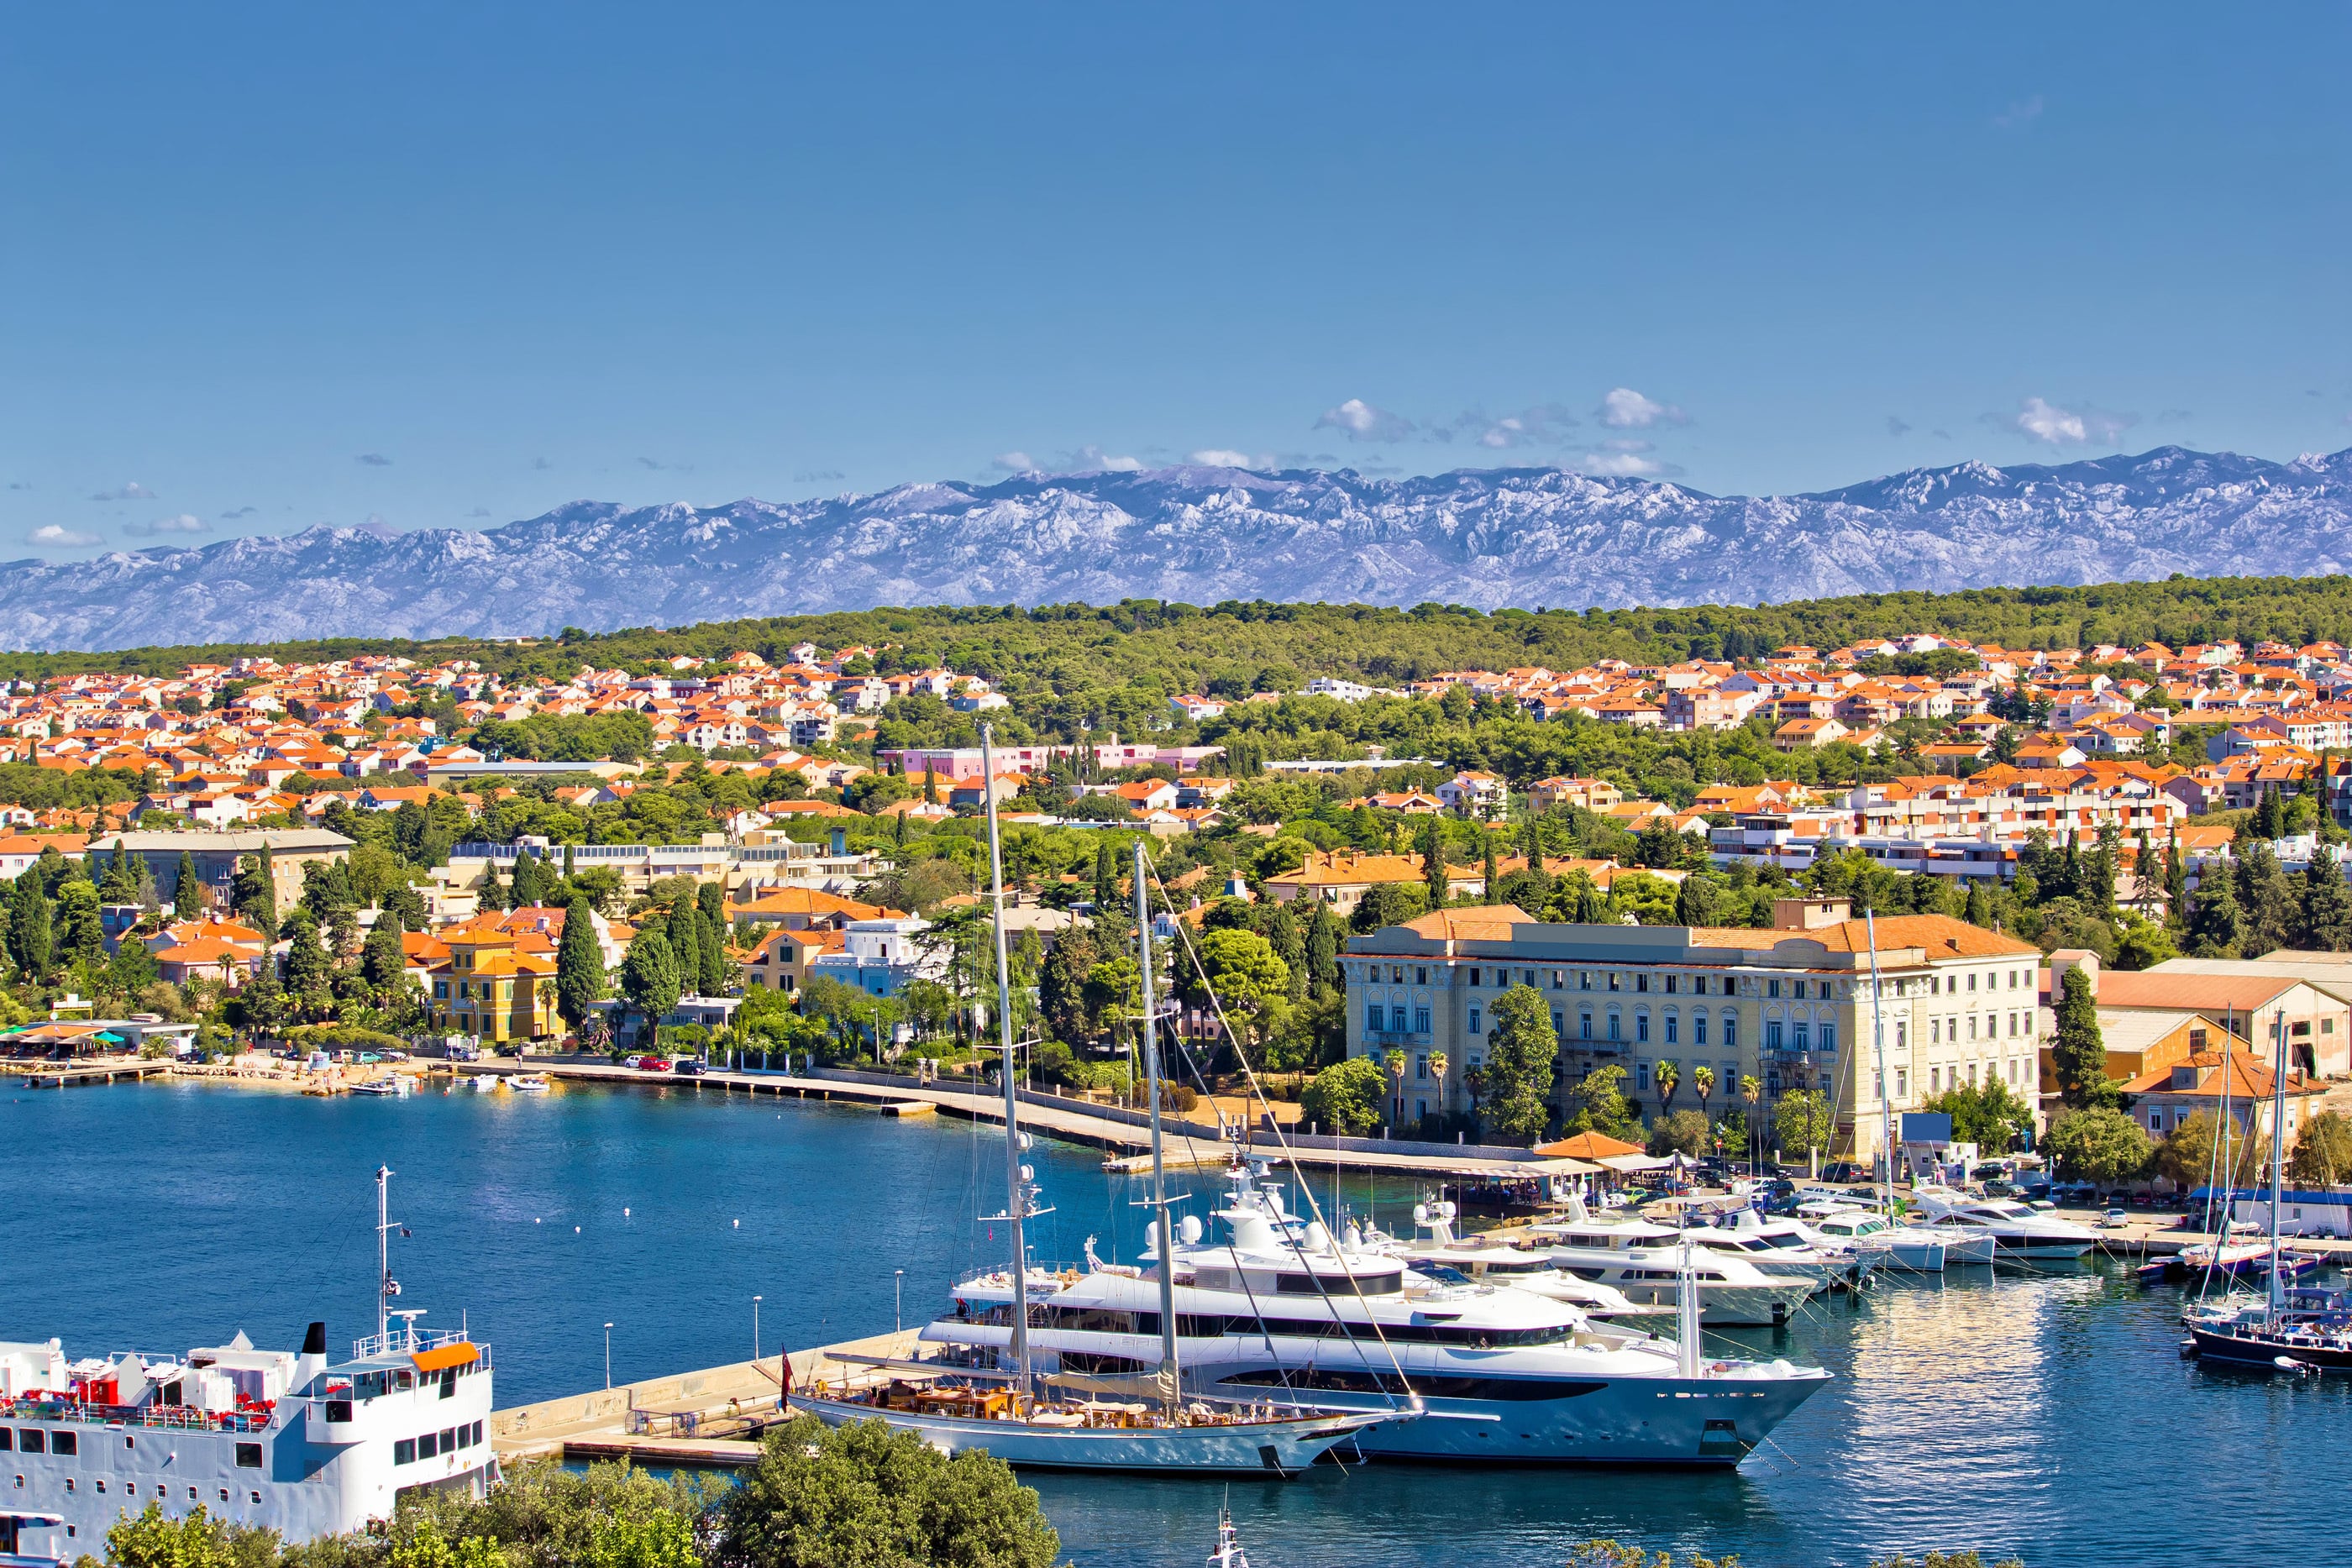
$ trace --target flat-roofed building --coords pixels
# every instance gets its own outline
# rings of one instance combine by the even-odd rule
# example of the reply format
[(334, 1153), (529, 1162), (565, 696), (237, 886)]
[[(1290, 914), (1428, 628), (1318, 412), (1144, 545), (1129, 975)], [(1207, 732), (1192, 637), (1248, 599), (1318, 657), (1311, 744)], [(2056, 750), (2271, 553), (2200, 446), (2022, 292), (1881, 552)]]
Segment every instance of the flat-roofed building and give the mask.
[(1792, 1090), (1822, 1090), (1837, 1108), (1840, 1146), (1867, 1159), (1883, 1146), (1881, 1094), (1897, 1114), (1948, 1089), (1999, 1081), (2032, 1103), (2047, 1015), (2040, 1004), (2042, 954), (2032, 945), (1938, 915), (1890, 915), (1877, 920), (1875, 958), (1885, 1076), (1883, 1087), (1871, 1036), (1873, 956), (1868, 925), (1840, 900), (1782, 900), (1772, 929), (1545, 924), (1511, 906), (1442, 910), (1349, 941), (1346, 954), (1348, 1052), (1381, 1061), (1399, 1051), (1405, 1072), (1391, 1079), (1390, 1119), (1400, 1124), (1468, 1109), (1464, 1076), (1484, 1065), (1495, 1004), (1510, 988), (1530, 987), (1545, 1000), (1561, 1051), (1551, 1098), (1557, 1107), (1589, 1069), (1611, 1062), (1625, 1068), (1623, 1089), (1649, 1120), (1667, 1108), (1656, 1071), (1661, 1061), (1676, 1064), (1673, 1108), (1696, 1108), (1694, 1071), (1704, 1064), (1717, 1074), (1710, 1111), (1735, 1103), (1741, 1076), (1755, 1076), (1769, 1103)]

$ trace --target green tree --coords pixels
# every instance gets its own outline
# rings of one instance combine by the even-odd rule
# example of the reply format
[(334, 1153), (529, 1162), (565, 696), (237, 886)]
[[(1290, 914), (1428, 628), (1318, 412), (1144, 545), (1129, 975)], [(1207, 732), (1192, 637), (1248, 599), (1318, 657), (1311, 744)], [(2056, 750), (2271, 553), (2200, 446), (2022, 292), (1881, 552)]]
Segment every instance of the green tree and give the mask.
[(1678, 1154), (1694, 1159), (1707, 1153), (1712, 1134), (1711, 1124), (1704, 1113), (1696, 1110), (1662, 1113), (1650, 1126), (1646, 1151), (1654, 1157)]
[(104, 1547), (109, 1568), (272, 1568), (278, 1559), (277, 1531), (213, 1518), (203, 1504), (179, 1518), (167, 1518), (157, 1502), (151, 1500), (137, 1517), (124, 1513), (108, 1531)]
[(10, 954), (27, 977), (37, 984), (46, 984), (49, 975), (54, 937), (52, 910), (37, 868), (28, 870), (17, 878), (11, 892)]
[(1315, 1074), (1300, 1095), (1301, 1115), (1324, 1131), (1341, 1135), (1360, 1135), (1371, 1130), (1381, 1120), (1381, 1103), (1385, 1092), (1385, 1077), (1381, 1067), (1369, 1057), (1358, 1056), (1328, 1065)]
[(1040, 1009), (1055, 1038), (1070, 1042), (1083, 1041), (1091, 1035), (1092, 1011), (1087, 991), (1087, 978), (1101, 956), (1093, 940), (1082, 928), (1065, 929), (1045, 956), (1038, 981)]
[(2001, 1154), (2021, 1146), (2033, 1126), (2032, 1108), (1999, 1079), (1989, 1078), (1979, 1085), (1958, 1085), (1923, 1102), (1922, 1109), (1951, 1115), (1955, 1141), (1976, 1144), (1985, 1154)]
[(406, 960), (400, 916), (389, 911), (382, 911), (362, 948), (361, 975), (379, 996), (391, 996), (406, 988)]
[(893, 1432), (878, 1419), (832, 1427), (805, 1414), (770, 1429), (760, 1459), (719, 1503), (710, 1568), (1054, 1568), (1060, 1540), (1039, 1509), (1036, 1492), (1019, 1485), (1004, 1462), (975, 1448), (948, 1458), (911, 1432)]
[(2064, 1113), (2052, 1124), (2042, 1147), (2063, 1175), (2105, 1183), (2137, 1176), (2148, 1166), (2154, 1148), (2148, 1134), (2135, 1120), (2112, 1105), (2097, 1104)]
[(2107, 1073), (2105, 1048), (2097, 1018), (2096, 1003), (2090, 977), (2083, 968), (2067, 969), (2055, 1012), (2055, 1028), (2051, 1051), (2052, 1065), (2064, 1104), (2077, 1110), (2100, 1105), (2112, 1106), (2119, 1103), (2119, 1090)]
[(317, 1009), (332, 998), (332, 965), (320, 938), (318, 921), (309, 909), (299, 906), (286, 916), (283, 928), (289, 944), (285, 964), (286, 990), (306, 1007)]
[(249, 854), (241, 856), (230, 885), (230, 904), (242, 919), (273, 943), (278, 936), (278, 925), (273, 875), (262, 856)]
[(1450, 884), (1444, 856), (1442, 831), (1435, 817), (1423, 817), (1416, 833), (1416, 849), (1422, 860), (1425, 901), (1431, 909), (1443, 907), (1449, 899)]
[(1819, 1090), (1797, 1090), (1782, 1095), (1772, 1109), (1772, 1126), (1778, 1146), (1785, 1153), (1800, 1157), (1829, 1149), (1835, 1132), (1835, 1112), (1827, 1096)]
[(2179, 956), (2171, 933), (2165, 926), (2153, 921), (2135, 920), (2126, 915), (2126, 925), (2116, 944), (2115, 965), (2121, 971), (2139, 971), (2150, 968)]
[(102, 960), (104, 935), (96, 886), (78, 877), (59, 888), (56, 910), (55, 952), (61, 962), (94, 967)]
[(1327, 901), (1316, 900), (1312, 918), (1307, 926), (1306, 946), (1311, 988), (1318, 995), (1336, 995), (1342, 982), (1338, 959), (1346, 934), (1343, 924)]
[(677, 956), (662, 930), (648, 924), (632, 940), (624, 957), (620, 984), (622, 996), (650, 1023), (675, 1008), (680, 994), (680, 979)]
[(1547, 1006), (1536, 988), (1523, 985), (1508, 988), (1493, 1003), (1482, 1087), (1482, 1117), (1486, 1125), (1507, 1137), (1531, 1143), (1544, 1131), (1549, 1118), (1548, 1103), (1558, 1060), (1558, 1040)]
[(1289, 977), (1286, 967), (1265, 938), (1247, 930), (1224, 929), (1208, 932), (1198, 946), (1208, 986), (1238, 1037), (1234, 1042), (1255, 1063), (1262, 1059), (1265, 1041), (1280, 1025), (1289, 1008)]
[(203, 912), (204, 891), (191, 853), (184, 849), (178, 859), (173, 894), (173, 913), (182, 919), (194, 918)]
[(1401, 925), (1427, 912), (1429, 906), (1423, 887), (1391, 883), (1376, 885), (1370, 889), (1349, 917), (1349, 928), (1356, 933), (1367, 935), (1387, 927)]
[(2303, 873), (2295, 944), (2304, 950), (2336, 952), (2352, 951), (2352, 889), (2348, 889), (2341, 867), (2325, 854), (2315, 853)]
[(1661, 1116), (1671, 1113), (1673, 1103), (1680, 1084), (1680, 1065), (1672, 1059), (1664, 1059), (1655, 1063), (1653, 1080), (1658, 1095)]
[(2324, 1111), (2307, 1119), (2289, 1156), (2289, 1169), (2294, 1180), (2307, 1184), (2329, 1186), (2352, 1177), (2352, 1123), (2338, 1112)]
[(592, 1005), (607, 996), (607, 974), (587, 898), (575, 894), (567, 907), (563, 930), (558, 943), (556, 984), (558, 1012), (575, 1032), (590, 1019)]
[(2200, 957), (2240, 957), (2251, 933), (2239, 903), (2230, 868), (2208, 863), (2196, 890), (2189, 917), (2189, 952)]
[(1623, 1066), (1606, 1062), (1589, 1071), (1573, 1091), (1577, 1107), (1563, 1124), (1570, 1134), (1587, 1131), (1621, 1139), (1636, 1127), (1636, 1108), (1622, 1088), (1626, 1075)]
[(672, 955), (677, 982), (681, 988), (698, 987), (702, 974), (701, 940), (701, 924), (698, 909), (690, 897), (680, 895), (671, 904), (664, 927), (668, 947)]

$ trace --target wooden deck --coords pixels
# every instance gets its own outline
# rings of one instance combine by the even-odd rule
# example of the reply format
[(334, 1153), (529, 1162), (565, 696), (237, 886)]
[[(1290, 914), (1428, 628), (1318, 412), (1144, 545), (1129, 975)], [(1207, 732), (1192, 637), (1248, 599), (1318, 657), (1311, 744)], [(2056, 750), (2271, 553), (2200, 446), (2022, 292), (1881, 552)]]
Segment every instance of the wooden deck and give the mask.
[(86, 1061), (34, 1061), (0, 1063), (0, 1074), (24, 1088), (58, 1088), (169, 1076), (173, 1064), (165, 1059), (107, 1058)]

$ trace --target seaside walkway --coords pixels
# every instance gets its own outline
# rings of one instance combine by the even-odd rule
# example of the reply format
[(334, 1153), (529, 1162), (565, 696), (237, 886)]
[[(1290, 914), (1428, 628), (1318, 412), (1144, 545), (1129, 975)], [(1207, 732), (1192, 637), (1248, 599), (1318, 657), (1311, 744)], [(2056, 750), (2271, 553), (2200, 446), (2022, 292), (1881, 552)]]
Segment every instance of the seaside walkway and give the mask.
[[(715, 1071), (696, 1076), (647, 1072), (610, 1063), (557, 1062), (533, 1058), (450, 1064), (461, 1075), (538, 1072), (555, 1080), (728, 1093), (773, 1094), (865, 1105), (892, 1115), (942, 1113), (974, 1121), (1003, 1122), (1003, 1100), (1000, 1092), (826, 1072), (808, 1077), (781, 1071)], [(1533, 1179), (1590, 1173), (1598, 1167), (1575, 1160), (1541, 1158), (1526, 1150), (1421, 1144), (1384, 1146), (1381, 1140), (1291, 1135), (1289, 1145), (1302, 1164), (1412, 1177), (1452, 1180)], [(1020, 1117), (1026, 1131), (1106, 1150), (1106, 1167), (1124, 1173), (1148, 1167), (1150, 1135), (1144, 1114), (1024, 1090)], [(1163, 1140), (1167, 1159), (1176, 1168), (1214, 1168), (1223, 1165), (1229, 1146), (1214, 1128), (1164, 1115)], [(1252, 1130), (1250, 1147), (1257, 1154), (1279, 1158), (1280, 1151), (1260, 1128)]]

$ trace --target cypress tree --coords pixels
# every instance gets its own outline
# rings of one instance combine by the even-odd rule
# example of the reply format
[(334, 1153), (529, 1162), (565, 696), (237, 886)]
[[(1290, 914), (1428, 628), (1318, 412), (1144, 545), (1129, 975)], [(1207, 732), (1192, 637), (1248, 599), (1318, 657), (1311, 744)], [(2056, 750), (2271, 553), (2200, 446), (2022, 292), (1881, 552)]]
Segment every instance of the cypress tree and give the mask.
[(2168, 835), (2165, 873), (2165, 887), (2168, 913), (2168, 923), (2177, 930), (2186, 930), (2189, 915), (2189, 904), (2185, 862), (2181, 854), (2177, 828)]
[(698, 951), (699, 961), (698, 989), (703, 996), (723, 996), (729, 990), (729, 961), (727, 954), (725, 929), (714, 915), (697, 907)]
[(2348, 890), (2341, 869), (2325, 855), (2315, 853), (2304, 873), (2296, 944), (2305, 950), (2337, 952), (2352, 950), (2352, 890)]
[(691, 899), (681, 896), (671, 904), (664, 929), (668, 950), (672, 957), (672, 975), (677, 985), (698, 985), (702, 974), (698, 942), (699, 912)]
[(2210, 868), (2201, 877), (2188, 921), (2193, 956), (2203, 957), (2239, 957), (2246, 936), (2245, 921), (2232, 884), (2234, 879), (2227, 867)]
[(1428, 906), (1433, 909), (1442, 908), (1447, 901), (1450, 890), (1439, 827), (1434, 818), (1424, 818), (1416, 834), (1416, 846), (1423, 861), (1423, 870)]
[(1497, 900), (1496, 885), (1499, 880), (1498, 858), (1495, 833), (1490, 830), (1481, 831), (1481, 840), (1484, 852), (1483, 866), (1484, 888), (1481, 902), (1490, 904)]
[(2066, 1105), (2076, 1110), (2118, 1103), (2118, 1087), (2107, 1075), (2104, 1040), (2097, 1020), (2096, 1004), (2089, 977), (2081, 968), (2070, 968), (2064, 975), (2061, 995), (2055, 1009), (2055, 1029), (2052, 1048), (2052, 1066)]
[(402, 924), (398, 914), (388, 910), (381, 912), (363, 946), (361, 961), (362, 977), (381, 995), (394, 994), (404, 986), (406, 967), (402, 936)]
[(1093, 875), (1095, 904), (1097, 912), (1115, 911), (1119, 907), (1116, 862), (1108, 838), (1098, 838)]
[(624, 961), (621, 983), (624, 997), (651, 1023), (676, 1006), (679, 995), (677, 959), (661, 928), (649, 924), (632, 940)]
[(573, 879), (575, 873), (574, 865), (574, 846), (567, 841), (564, 846), (563, 859), (562, 874), (564, 881), (568, 883)]
[(40, 877), (29, 871), (16, 880), (12, 915), (12, 943), (16, 959), (26, 975), (37, 984), (46, 984), (49, 976), (53, 940), (51, 906)]
[(562, 1016), (576, 1032), (589, 1018), (591, 1005), (607, 995), (607, 977), (588, 902), (583, 896), (574, 895), (567, 906), (566, 920), (557, 948), (557, 1006)]
[(179, 858), (173, 897), (174, 913), (182, 919), (194, 918), (203, 911), (203, 894), (191, 852), (184, 850)]
[(497, 861), (493, 859), (488, 862), (482, 876), (477, 884), (478, 908), (485, 912), (503, 910), (508, 907), (505, 889), (501, 885)]
[(1316, 900), (1314, 914), (1307, 933), (1307, 952), (1313, 989), (1318, 996), (1327, 994), (1339, 988), (1341, 975), (1337, 960), (1345, 935), (1343, 925), (1328, 902)]

